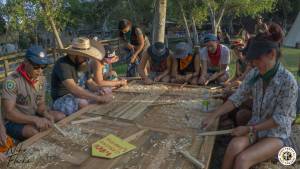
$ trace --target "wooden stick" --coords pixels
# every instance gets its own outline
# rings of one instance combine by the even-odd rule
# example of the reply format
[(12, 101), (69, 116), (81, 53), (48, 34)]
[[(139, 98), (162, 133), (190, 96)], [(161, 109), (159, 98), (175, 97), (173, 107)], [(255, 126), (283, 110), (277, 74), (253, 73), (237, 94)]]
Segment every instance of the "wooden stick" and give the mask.
[(58, 132), (59, 130), (59, 134), (60, 133), (64, 136), (66, 137), (67, 135), (59, 126), (54, 123), (53, 126)]
[(148, 131), (150, 130), (148, 129), (143, 129), (125, 138), (124, 140), (128, 142), (131, 142), (135, 140), (141, 136)]
[(220, 135), (231, 134), (233, 130), (234, 129), (230, 129), (228, 130), (214, 131), (205, 132), (197, 134), (199, 135), (197, 136), (211, 136)]
[(177, 104), (175, 103), (160, 103), (156, 104), (152, 104), (147, 107), (154, 106), (159, 106), (170, 105)]
[(85, 119), (73, 121), (71, 123), (72, 125), (77, 124), (79, 124), (93, 121), (97, 121), (102, 119), (102, 116), (98, 117), (96, 117)]
[(205, 168), (205, 165), (190, 154), (188, 151), (184, 150), (180, 150), (179, 152), (187, 159), (192, 163), (198, 168)]

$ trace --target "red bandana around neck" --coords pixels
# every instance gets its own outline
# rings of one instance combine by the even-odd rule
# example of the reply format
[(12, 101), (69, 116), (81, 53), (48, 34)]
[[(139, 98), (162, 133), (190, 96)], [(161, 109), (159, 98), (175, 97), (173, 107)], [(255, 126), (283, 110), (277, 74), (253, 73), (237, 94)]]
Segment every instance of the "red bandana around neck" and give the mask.
[(217, 48), (215, 53), (210, 53), (208, 50), (208, 55), (210, 59), (212, 65), (215, 66), (219, 66), (219, 62), (221, 57), (221, 45), (219, 44), (218, 43)]
[(27, 72), (26, 72), (24, 68), (25, 68), (25, 64), (24, 63), (19, 66), (18, 67), (16, 70), (19, 74), (20, 72), (20, 75), (24, 78), (25, 78), (26, 81), (33, 87), (35, 87), (35, 85), (37, 82), (37, 80), (32, 80), (29, 76)]

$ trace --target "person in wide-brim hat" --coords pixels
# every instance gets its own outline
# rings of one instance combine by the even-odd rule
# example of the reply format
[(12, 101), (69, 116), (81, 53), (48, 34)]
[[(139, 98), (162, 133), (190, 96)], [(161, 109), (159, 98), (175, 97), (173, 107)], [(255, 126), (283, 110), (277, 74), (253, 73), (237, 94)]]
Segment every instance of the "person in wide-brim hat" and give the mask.
[[(144, 80), (145, 84), (152, 84), (154, 81), (159, 82), (157, 81), (170, 82), (172, 63), (172, 59), (170, 50), (168, 49), (164, 43), (160, 42), (155, 42), (154, 44), (149, 47), (142, 57), (141, 62), (138, 68), (139, 73), (143, 80)], [(148, 62), (150, 66), (150, 72), (147, 72), (147, 67), (146, 69)]]
[(122, 79), (119, 80), (116, 71), (114, 71), (112, 67), (112, 63), (118, 62), (119, 58), (116, 54), (116, 53), (112, 48), (111, 46), (104, 46), (98, 41), (92, 41), (93, 46), (95, 46), (97, 50), (104, 51), (104, 57), (101, 61), (99, 60), (93, 60), (91, 63), (91, 70), (94, 76), (93, 75), (93, 79), (99, 86), (112, 87), (120, 87), (126, 85), (127, 85), (127, 81)]
[(105, 50), (103, 46), (102, 49), (100, 46), (99, 48), (93, 47), (97, 45), (94, 41), (95, 40), (90, 40), (87, 38), (77, 38), (72, 41), (72, 45), (64, 49), (58, 49), (62, 52), (66, 53), (71, 56), (80, 56), (98, 60), (100, 61), (104, 58), (105, 54)]
[(51, 94), (53, 101), (53, 109), (57, 111), (64, 112), (65, 115), (69, 115), (86, 106), (90, 104), (95, 102), (100, 103), (108, 102), (112, 99), (112, 95), (101, 96), (97, 94), (101, 91), (100, 86), (95, 83), (92, 78), (92, 74), (90, 70), (89, 63), (94, 60), (98, 61), (102, 61), (105, 55), (105, 51), (103, 47), (98, 49), (92, 45), (92, 42), (88, 38), (80, 37), (81, 38), (76, 38), (72, 41), (72, 45), (64, 49), (59, 50), (67, 54), (67, 55), (62, 57), (55, 63), (52, 74), (51, 87)]

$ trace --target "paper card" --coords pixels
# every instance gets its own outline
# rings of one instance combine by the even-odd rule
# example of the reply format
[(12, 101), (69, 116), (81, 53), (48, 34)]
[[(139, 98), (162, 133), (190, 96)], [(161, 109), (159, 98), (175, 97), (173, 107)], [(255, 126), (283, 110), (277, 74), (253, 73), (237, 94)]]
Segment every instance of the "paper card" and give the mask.
[(135, 146), (125, 141), (118, 137), (111, 134), (93, 144), (92, 145), (92, 156), (99, 157), (107, 158), (111, 159), (119, 156), (132, 150), (136, 148)]

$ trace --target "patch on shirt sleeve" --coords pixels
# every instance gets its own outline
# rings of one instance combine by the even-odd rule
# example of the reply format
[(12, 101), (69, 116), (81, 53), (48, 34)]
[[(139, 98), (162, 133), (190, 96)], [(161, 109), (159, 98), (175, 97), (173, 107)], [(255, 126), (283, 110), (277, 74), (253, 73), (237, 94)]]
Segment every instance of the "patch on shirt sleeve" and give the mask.
[(13, 80), (7, 80), (5, 84), (5, 86), (6, 90), (11, 91), (16, 91), (16, 82)]

